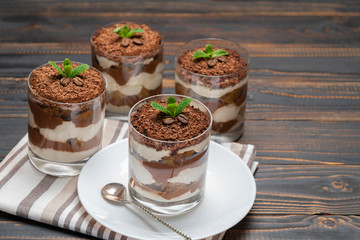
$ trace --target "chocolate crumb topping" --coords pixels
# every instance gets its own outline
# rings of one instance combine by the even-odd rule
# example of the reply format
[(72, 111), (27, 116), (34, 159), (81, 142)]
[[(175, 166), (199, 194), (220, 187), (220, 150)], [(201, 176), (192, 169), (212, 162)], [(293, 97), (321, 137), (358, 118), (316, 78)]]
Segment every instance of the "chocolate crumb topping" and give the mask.
[[(146, 53), (152, 52), (158, 49), (162, 41), (162, 38), (159, 32), (153, 30), (148, 26), (144, 24), (138, 24), (130, 22), (125, 22), (123, 23), (116, 23), (102, 28), (93, 35), (92, 39), (92, 43), (95, 47), (98, 54), (102, 55), (125, 56), (135, 56), (140, 55)], [(131, 39), (127, 38), (121, 38), (119, 34), (113, 32), (114, 28), (126, 26), (124, 25), (128, 25), (130, 29), (138, 28), (145, 30), (140, 33), (135, 33)]]
[[(168, 117), (162, 112), (153, 108), (152, 108), (150, 104), (144, 104), (133, 113), (130, 120), (132, 125), (137, 131), (146, 136), (154, 139), (166, 141), (181, 141), (191, 139), (196, 137), (205, 132), (208, 128), (210, 124), (210, 120), (205, 113), (191, 105), (189, 105), (181, 112), (182, 118), (180, 121), (179, 117), (173, 118), (173, 122), (170, 124), (164, 123), (164, 118)], [(157, 102), (166, 107), (166, 102), (163, 100)], [(183, 122), (186, 121), (186, 124)]]
[[(57, 102), (68, 103), (79, 103), (88, 101), (96, 98), (104, 92), (106, 85), (101, 74), (94, 69), (90, 68), (76, 77), (72, 78), (63, 78), (59, 72), (55, 68), (50, 65), (43, 65), (33, 71), (30, 80), (30, 87), (36, 94), (46, 99)], [(81, 64), (73, 63), (73, 68), (75, 68)], [(63, 69), (63, 64), (58, 64), (61, 69)]]
[[(245, 60), (239, 55), (237, 51), (233, 51), (229, 49), (224, 50), (230, 54), (226, 56), (226, 58), (222, 57), (220, 61), (217, 63), (205, 58), (193, 59), (193, 55), (195, 51), (199, 50), (206, 51), (203, 47), (202, 49), (197, 49), (191, 50), (193, 51), (188, 50), (182, 53), (180, 57), (178, 58), (178, 62), (180, 66), (189, 71), (195, 73), (203, 75), (208, 75), (215, 76), (226, 75), (234, 73), (246, 68), (247, 64)], [(218, 49), (214, 47), (214, 52)], [(217, 60), (219, 58), (213, 58)], [(211, 61), (211, 64), (208, 63)]]
[[(179, 64), (180, 68), (177, 68), (177, 73), (184, 81), (189, 83), (196, 84), (196, 82), (200, 81), (202, 85), (212, 88), (224, 88), (235, 85), (242, 79), (246, 77), (248, 73), (248, 65), (246, 61), (241, 57), (237, 51), (233, 51), (229, 49), (223, 49), (230, 54), (226, 56), (220, 56), (212, 59), (208, 59), (204, 58), (193, 59), (193, 53), (198, 50), (206, 50), (204, 49), (195, 49), (193, 50), (188, 50), (183, 52), (177, 60), (177, 64)], [(188, 72), (198, 74), (200, 75), (192, 77)], [(214, 51), (218, 49), (214, 47)], [(222, 76), (217, 78), (216, 76)]]

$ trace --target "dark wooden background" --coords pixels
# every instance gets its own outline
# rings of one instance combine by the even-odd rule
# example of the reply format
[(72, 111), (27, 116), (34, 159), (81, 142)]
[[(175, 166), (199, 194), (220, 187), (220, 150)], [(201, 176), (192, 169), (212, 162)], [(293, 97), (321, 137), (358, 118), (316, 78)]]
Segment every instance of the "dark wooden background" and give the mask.
[[(27, 131), (27, 113), (26, 78), (32, 69), (50, 60), (62, 60), (66, 57), (91, 64), (89, 39), (94, 30), (110, 22), (127, 20), (150, 24), (161, 32), (165, 38), (165, 66), (164, 92), (173, 92), (174, 80), (174, 55), (177, 48), (186, 42), (197, 38), (214, 37), (233, 39), (242, 44), (250, 52), (251, 66), (247, 107), (245, 136), (239, 142), (254, 144), (257, 150), (257, 159), (261, 165), (256, 173), (257, 193), (256, 202), (246, 218), (227, 232), (224, 239), (360, 239), (360, 14), (360, 1), (327, 0), (307, 1), (98, 1), (0, 1), (0, 154), (2, 159)], [(16, 217), (0, 212), (0, 239), (83, 239), (87, 236)]]

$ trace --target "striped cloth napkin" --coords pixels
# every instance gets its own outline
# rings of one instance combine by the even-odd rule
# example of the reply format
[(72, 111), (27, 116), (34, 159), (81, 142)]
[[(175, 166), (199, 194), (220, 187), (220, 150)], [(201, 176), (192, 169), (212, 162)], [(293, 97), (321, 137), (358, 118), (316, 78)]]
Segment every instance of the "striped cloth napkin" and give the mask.
[[(77, 177), (55, 177), (41, 173), (34, 168), (28, 160), (27, 153), (27, 135), (25, 135), (3, 160), (0, 164), (0, 210), (15, 215), (67, 229), (105, 239), (115, 239), (128, 240), (132, 239), (115, 232), (114, 232), (95, 221), (85, 210), (82, 206), (77, 193)], [(127, 132), (128, 124), (120, 121), (105, 119), (104, 126), (103, 143), (103, 147), (127, 137)], [(228, 143), (223, 145), (230, 149), (238, 155), (250, 168), (253, 174), (256, 169), (258, 163), (254, 161), (255, 153), (253, 145), (244, 145), (237, 143)], [(224, 232), (214, 236), (206, 238), (206, 240), (214, 240), (222, 239), (225, 233)]]

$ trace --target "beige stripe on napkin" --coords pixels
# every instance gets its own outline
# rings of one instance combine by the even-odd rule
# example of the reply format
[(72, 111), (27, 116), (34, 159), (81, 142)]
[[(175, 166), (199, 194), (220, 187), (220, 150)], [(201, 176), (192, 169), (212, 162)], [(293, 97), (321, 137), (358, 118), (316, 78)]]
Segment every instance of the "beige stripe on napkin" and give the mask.
[[(96, 222), (85, 210), (81, 204), (77, 194), (77, 177), (66, 177), (58, 178), (43, 174), (36, 170), (27, 159), (27, 135), (25, 135), (9, 153), (0, 164), (0, 210), (12, 214), (64, 228), (105, 239), (131, 240), (129, 238), (110, 230)], [(127, 132), (128, 124), (120, 121), (105, 119), (103, 139), (103, 147), (127, 137)], [(239, 156), (250, 168), (254, 174), (258, 163), (254, 161), (255, 153), (253, 145), (244, 145), (237, 143), (222, 144)], [(224, 232), (214, 236), (206, 238), (206, 240), (221, 240), (226, 232)]]

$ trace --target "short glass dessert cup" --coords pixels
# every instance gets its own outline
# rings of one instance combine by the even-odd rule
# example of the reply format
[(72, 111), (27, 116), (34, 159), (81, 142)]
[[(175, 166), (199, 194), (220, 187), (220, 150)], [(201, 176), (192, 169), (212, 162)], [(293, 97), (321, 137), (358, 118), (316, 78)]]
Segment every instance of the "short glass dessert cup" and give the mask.
[(166, 100), (169, 96), (173, 96), (179, 102), (187, 96), (162, 94), (147, 98), (142, 100), (132, 107), (129, 114), (129, 191), (130, 195), (135, 201), (161, 215), (177, 215), (186, 212), (190, 210), (200, 203), (204, 196), (206, 182), (206, 178), (211, 130), (212, 118), (211, 113), (205, 105), (194, 99), (190, 104), (199, 109), (205, 114), (209, 121), (209, 125), (204, 132), (193, 138), (182, 141), (163, 141), (148, 137), (142, 134), (134, 128), (131, 121), (131, 117), (143, 104), (149, 104), (153, 101), (162, 100)]
[[(220, 142), (229, 142), (238, 140), (244, 134), (245, 118), (246, 102), (248, 83), (249, 61), (249, 55), (246, 49), (245, 49), (235, 42), (214, 38), (206, 38), (190, 41), (178, 49), (175, 59), (175, 90), (176, 94), (186, 95), (197, 99), (206, 105), (210, 110), (213, 116), (212, 135), (211, 139)], [(246, 64), (246, 66), (233, 73), (224, 75), (204, 75), (192, 72), (184, 68), (179, 62), (179, 58), (184, 52), (196, 50), (204, 48), (207, 43), (220, 49), (226, 49), (237, 52)]]
[(112, 117), (116, 117), (122, 120), (126, 120), (131, 107), (140, 100), (153, 95), (162, 94), (162, 82), (164, 66), (163, 59), (163, 36), (159, 33), (161, 37), (161, 42), (157, 48), (148, 52), (132, 56), (115, 54), (103, 51), (94, 45), (94, 40), (102, 29), (110, 28), (114, 28), (126, 22), (115, 22), (104, 26), (100, 29), (94, 32), (91, 38), (91, 45), (92, 65), (104, 74), (108, 84), (107, 87), (106, 108), (107, 116)]
[[(30, 82), (33, 77), (33, 73), (36, 69), (28, 75), (28, 154), (29, 160), (36, 169), (46, 174), (59, 177), (66, 176), (75, 176), (79, 174), (82, 168), (91, 156), (101, 149), (102, 143), (103, 125), (105, 114), (105, 109), (106, 87), (100, 95), (93, 99), (85, 102), (73, 103), (56, 102), (43, 97), (36, 93), (32, 88)], [(102, 74), (91, 66), (90, 68), (97, 72), (106, 86), (106, 81)], [(38, 67), (39, 69), (50, 64), (45, 64)], [(81, 64), (83, 63), (72, 62), (75, 64)], [(54, 62), (60, 64), (63, 62)]]

